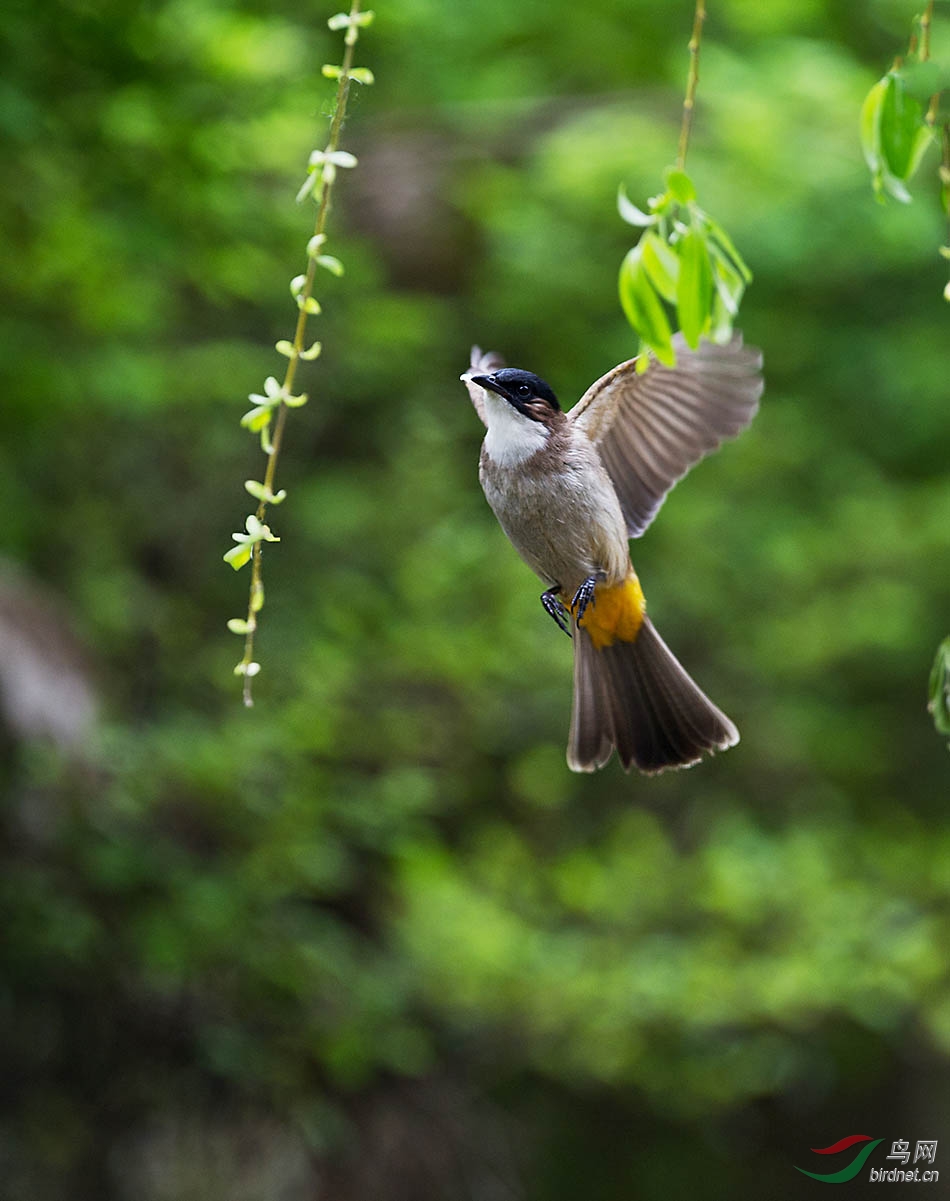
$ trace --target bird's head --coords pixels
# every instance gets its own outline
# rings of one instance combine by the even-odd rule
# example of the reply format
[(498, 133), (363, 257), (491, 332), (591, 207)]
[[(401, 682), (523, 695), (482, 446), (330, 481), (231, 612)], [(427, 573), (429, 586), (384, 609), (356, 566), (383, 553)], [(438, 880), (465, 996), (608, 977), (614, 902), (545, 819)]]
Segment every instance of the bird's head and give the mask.
[(504, 367), (490, 374), (465, 373), (461, 379), (472, 382), (497, 395), (530, 420), (547, 423), (555, 413), (560, 413), (560, 407), (556, 396), (548, 384), (536, 374), (521, 369)]

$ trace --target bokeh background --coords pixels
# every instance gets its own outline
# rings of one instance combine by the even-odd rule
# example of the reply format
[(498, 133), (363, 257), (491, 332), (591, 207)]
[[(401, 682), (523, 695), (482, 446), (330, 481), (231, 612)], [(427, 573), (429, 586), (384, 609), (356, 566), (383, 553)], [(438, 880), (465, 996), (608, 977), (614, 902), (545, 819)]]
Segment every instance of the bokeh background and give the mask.
[[(0, 682), (3, 700), (0, 985), (0, 1191), (12, 1201), (386, 1201), (801, 1197), (822, 1189), (794, 1169), (831, 1170), (808, 1150), (848, 1135), (941, 1140), (935, 1166), (950, 1168), (950, 759), (925, 710), (927, 670), (950, 621), (950, 361), (934, 159), (927, 159), (912, 206), (875, 204), (856, 138), (860, 100), (910, 33), (912, 0), (714, 0), (707, 25), (690, 165), (703, 203), (733, 234), (755, 273), (740, 323), (767, 360), (767, 393), (754, 427), (679, 486), (635, 555), (656, 622), (679, 656), (743, 730), (740, 747), (690, 772), (646, 780), (610, 767), (592, 779), (565, 770), (571, 648), (538, 606), (539, 585), (507, 545), (477, 487), (479, 427), (457, 378), (474, 340), (545, 376), (566, 401), (637, 346), (616, 302), (616, 272), (632, 236), (614, 211), (619, 182), (642, 204), (674, 157), (692, 11), (690, 0), (382, 1), (357, 55), (378, 82), (355, 93), (343, 143), (361, 162), (340, 179), (329, 245), (348, 269), (321, 284), (323, 357), (303, 373), (311, 405), (292, 414), (279, 480), (291, 494), (272, 519), (255, 709), (244, 710), (232, 671), (241, 647), (224, 622), (244, 610), (247, 582), (220, 561), (249, 507), (241, 481), (261, 475), (261, 452), (237, 423), (293, 326), (288, 281), (302, 266), (312, 213), (293, 202), (310, 149), (323, 145), (333, 87), (319, 72), (341, 52), (320, 5), (276, 0), (11, 0), (4, 12), (0, 458)], [(950, 5), (937, 4), (934, 50), (948, 53)]]

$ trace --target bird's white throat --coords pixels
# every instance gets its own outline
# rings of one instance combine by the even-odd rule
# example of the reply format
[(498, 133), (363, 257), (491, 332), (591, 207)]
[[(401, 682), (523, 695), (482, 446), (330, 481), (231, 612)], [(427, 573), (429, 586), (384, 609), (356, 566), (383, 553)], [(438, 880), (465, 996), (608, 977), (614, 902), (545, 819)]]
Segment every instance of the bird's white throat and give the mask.
[(490, 459), (501, 466), (515, 466), (530, 458), (546, 444), (549, 429), (543, 424), (526, 417), (504, 399), (491, 391), (484, 390), (487, 430), (484, 445)]

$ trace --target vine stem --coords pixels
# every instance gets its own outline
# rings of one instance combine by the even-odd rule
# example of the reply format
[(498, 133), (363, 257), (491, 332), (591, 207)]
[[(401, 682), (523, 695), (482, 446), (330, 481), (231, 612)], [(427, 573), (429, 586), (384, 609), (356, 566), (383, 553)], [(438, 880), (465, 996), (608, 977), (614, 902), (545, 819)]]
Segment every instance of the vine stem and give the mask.
[[(244, 655), (240, 665), (244, 668), (243, 702), (246, 707), (253, 707), (252, 676), (247, 670), (254, 661), (253, 653), (257, 621), (263, 598), (262, 563), (263, 554), (262, 543), (258, 540), (253, 546)], [(350, 75), (355, 49), (356, 37), (351, 35), (358, 29), (354, 19), (360, 14), (361, 0), (352, 0), (349, 15), (350, 19), (329, 133), (327, 153), (333, 153), (338, 149), (350, 85)], [(284, 377), (281, 395), (292, 394), (298, 363), (305, 344), (305, 336), (308, 316), (307, 301), (311, 298), (317, 269), (316, 255), (310, 253), (304, 283), (298, 297), (299, 309), (292, 346)], [(263, 484), (266, 495), (273, 495), (277, 466), (287, 420), (288, 408), (283, 399), (278, 406)], [(319, 238), (324, 236), (336, 171), (323, 173), (313, 237)], [(268, 505), (267, 499), (260, 499), (256, 512), (257, 521), (263, 523)]]
[[(930, 56), (930, 39), (934, 6), (934, 0), (929, 1), (919, 21), (920, 37), (920, 47), (918, 59), (922, 63), (928, 61)], [(931, 97), (925, 119), (927, 124), (932, 128), (936, 125), (941, 93), (939, 90)]]
[(930, 55), (930, 37), (935, 0), (929, 0), (924, 12), (920, 19), (919, 25), (920, 37), (920, 46), (919, 61), (924, 62), (928, 60)]
[(684, 171), (695, 103), (695, 97), (699, 79), (699, 54), (703, 27), (706, 16), (705, 0), (697, 0), (691, 37), (688, 45), (690, 60), (686, 92), (684, 100), (682, 121), (679, 139), (676, 165), (679, 170)]

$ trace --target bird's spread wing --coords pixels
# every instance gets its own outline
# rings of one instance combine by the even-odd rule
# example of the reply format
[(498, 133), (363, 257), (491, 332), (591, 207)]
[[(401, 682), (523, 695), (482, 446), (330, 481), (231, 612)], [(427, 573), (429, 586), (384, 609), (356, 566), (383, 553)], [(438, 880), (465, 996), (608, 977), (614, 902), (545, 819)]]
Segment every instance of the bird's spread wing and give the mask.
[(699, 460), (729, 438), (736, 436), (754, 417), (763, 388), (761, 352), (743, 345), (740, 333), (726, 346), (702, 342), (697, 350), (689, 350), (680, 334), (675, 337), (676, 365), (671, 369), (653, 361), (645, 372), (637, 374), (635, 359), (622, 363), (592, 385), (569, 414), (570, 419), (591, 438), (616, 489), (631, 537), (638, 537), (647, 529), (672, 487)]
[(469, 369), (460, 377), (465, 383), (474, 408), (482, 423), (487, 425), (484, 409), (483, 389), (465, 377), (469, 374), (490, 374), (505, 366), (505, 362), (501, 355), (496, 352), (483, 352), (479, 346), (472, 346)]

